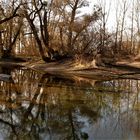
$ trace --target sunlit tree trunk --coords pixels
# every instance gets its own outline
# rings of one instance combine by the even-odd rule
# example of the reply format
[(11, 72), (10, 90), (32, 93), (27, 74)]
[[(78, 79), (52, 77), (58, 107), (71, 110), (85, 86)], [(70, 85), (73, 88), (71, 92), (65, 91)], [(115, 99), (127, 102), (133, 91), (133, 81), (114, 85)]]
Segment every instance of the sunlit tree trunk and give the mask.
[(124, 27), (125, 23), (126, 13), (128, 9), (127, 4), (127, 0), (125, 0), (123, 3), (122, 10), (121, 8), (122, 12), (123, 10), (122, 15), (121, 28), (120, 33), (120, 37), (119, 41), (120, 41), (119, 47), (119, 51), (122, 51), (123, 49), (122, 42), (123, 44), (123, 39)]
[(131, 53), (135, 54), (135, 50), (134, 41), (134, 3), (135, 5), (134, 0), (132, 2), (132, 7), (131, 20)]
[(73, 46), (72, 41), (73, 31), (73, 27), (75, 19), (76, 13), (78, 6), (79, 0), (77, 0), (74, 2), (74, 6), (73, 4), (71, 14), (70, 21), (68, 29), (68, 33), (69, 31), (68, 36), (68, 45), (67, 45), (70, 50), (72, 51), (73, 50), (72, 46), (73, 48), (72, 44)]

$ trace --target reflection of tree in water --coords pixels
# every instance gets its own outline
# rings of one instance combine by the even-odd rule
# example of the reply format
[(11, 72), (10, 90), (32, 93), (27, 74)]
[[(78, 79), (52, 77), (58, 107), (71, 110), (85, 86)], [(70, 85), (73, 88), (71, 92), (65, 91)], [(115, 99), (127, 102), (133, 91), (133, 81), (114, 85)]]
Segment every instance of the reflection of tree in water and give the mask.
[[(36, 72), (31, 70), (21, 69), (16, 69), (11, 72), (13, 80), (13, 83), (0, 82), (1, 87), (0, 110), (0, 125), (3, 130), (5, 130), (5, 135), (11, 139), (44, 139), (42, 138), (51, 139), (74, 139), (76, 140), (81, 138), (87, 139), (89, 134), (85, 127), (96, 126), (100, 128), (97, 124), (100, 124), (101, 120), (104, 119), (104, 124), (108, 126), (108, 116), (110, 120), (115, 121), (113, 125), (112, 131), (116, 131), (117, 127), (121, 127), (122, 120), (124, 125), (129, 122), (131, 116), (131, 120), (135, 118), (135, 125), (135, 131), (139, 131), (139, 128), (136, 128), (136, 126), (139, 126), (139, 113), (138, 109), (139, 99), (138, 100), (139, 86), (140, 86), (139, 81), (129, 80), (115, 80), (103, 82), (96, 82), (92, 88), (89, 83), (89, 85), (84, 83), (76, 86), (76, 81), (72, 79), (48, 74), (42, 76), (42, 75)], [(127, 128), (128, 127), (133, 125), (127, 124)]]

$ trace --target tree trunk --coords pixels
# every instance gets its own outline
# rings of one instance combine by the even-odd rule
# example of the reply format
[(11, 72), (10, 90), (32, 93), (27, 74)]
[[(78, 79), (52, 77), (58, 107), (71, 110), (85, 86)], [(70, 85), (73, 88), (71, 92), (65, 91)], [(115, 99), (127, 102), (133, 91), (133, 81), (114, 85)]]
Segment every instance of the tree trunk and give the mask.
[[(12, 57), (12, 50), (15, 43), (19, 34), (20, 34), (20, 30), (21, 30), (22, 23), (21, 22), (18, 29), (14, 37), (13, 40), (10, 39), (10, 41), (9, 41), (9, 45), (6, 50), (5, 50), (2, 49), (2, 58), (9, 58)], [(12, 38), (12, 37), (11, 38)], [(2, 47), (3, 48), (3, 47)]]
[(67, 30), (69, 30), (68, 37), (68, 44), (67, 45), (70, 51), (74, 50), (73, 49), (72, 39), (73, 35), (73, 26), (76, 14), (76, 12), (79, 0), (76, 0), (72, 10), (71, 17), (69, 25), (69, 29)]
[(0, 52), (2, 55), (3, 50), (2, 37), (2, 31), (0, 31)]

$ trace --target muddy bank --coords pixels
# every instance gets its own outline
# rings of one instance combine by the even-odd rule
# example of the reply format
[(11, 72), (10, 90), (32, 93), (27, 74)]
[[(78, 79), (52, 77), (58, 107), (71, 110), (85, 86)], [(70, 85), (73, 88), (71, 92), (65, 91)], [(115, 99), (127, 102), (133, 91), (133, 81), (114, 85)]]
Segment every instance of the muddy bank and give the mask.
[(80, 64), (76, 63), (73, 61), (67, 61), (59, 62), (47, 63), (47, 64), (42, 61), (37, 61), (39, 62), (35, 62), (26, 64), (24, 62), (24, 66), (25, 66), (34, 70), (44, 73), (48, 73), (66, 75), (74, 75), (82, 77), (92, 78), (97, 79), (104, 79), (121, 78), (127, 78), (136, 79), (140, 79), (140, 62), (138, 65), (138, 61), (136, 66), (135, 63), (137, 62), (130, 63), (119, 62), (113, 65), (107, 65), (104, 67), (99, 67), (94, 65), (96, 64), (89, 65), (91, 64)]
[(23, 62), (9, 61), (0, 61), (0, 65), (7, 67), (16, 67), (23, 66), (34, 70), (44, 74), (45, 73), (57, 74), (64, 75), (72, 75), (89, 78), (108, 80), (114, 78), (112, 79), (121, 78), (140, 79), (140, 62), (130, 62), (132, 63), (126, 62), (118, 62), (115, 64), (107, 65), (104, 67), (99, 67), (94, 64), (95, 63), (89, 64), (82, 64), (72, 61), (64, 61), (58, 62), (46, 63), (40, 60), (39, 61), (29, 62)]

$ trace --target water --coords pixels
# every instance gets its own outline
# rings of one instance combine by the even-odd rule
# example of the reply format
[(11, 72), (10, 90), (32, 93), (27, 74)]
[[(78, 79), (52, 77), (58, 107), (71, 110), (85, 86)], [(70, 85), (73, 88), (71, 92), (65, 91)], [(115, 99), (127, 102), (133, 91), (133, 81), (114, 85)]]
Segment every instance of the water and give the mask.
[(136, 80), (126, 79), (114, 79), (109, 81), (105, 81), (94, 79), (85, 79), (80, 77), (72, 76), (59, 75), (47, 74), (43, 75), (40, 73), (24, 68), (4, 68), (0, 67), (0, 73), (10, 74), (13, 77), (8, 80), (4, 81), (0, 81), (0, 140), (70, 140), (140, 140), (140, 81)]

